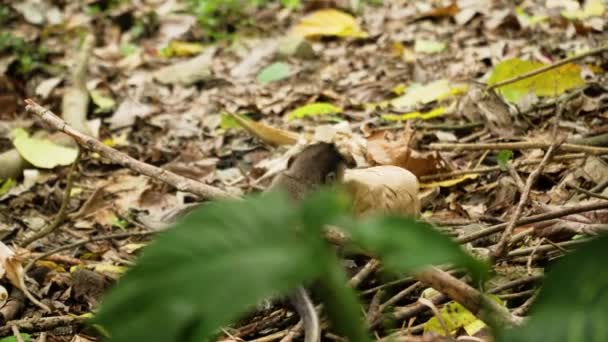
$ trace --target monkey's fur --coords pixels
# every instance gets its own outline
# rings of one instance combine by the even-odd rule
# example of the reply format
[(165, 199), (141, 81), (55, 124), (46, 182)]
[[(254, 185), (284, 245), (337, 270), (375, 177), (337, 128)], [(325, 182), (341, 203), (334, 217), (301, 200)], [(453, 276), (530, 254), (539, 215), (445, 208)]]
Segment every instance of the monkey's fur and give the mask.
[[(317, 143), (306, 147), (299, 153), (291, 158), (285, 171), (276, 177), (269, 188), (270, 190), (281, 189), (287, 192), (292, 199), (300, 200), (308, 193), (323, 185), (327, 185), (342, 180), (346, 163), (341, 155), (333, 144), (325, 143)], [(319, 320), (315, 308), (306, 290), (302, 287), (298, 287), (293, 293), (289, 295), (289, 299), (303, 321), (305, 336), (305, 342), (319, 342), (321, 335)]]

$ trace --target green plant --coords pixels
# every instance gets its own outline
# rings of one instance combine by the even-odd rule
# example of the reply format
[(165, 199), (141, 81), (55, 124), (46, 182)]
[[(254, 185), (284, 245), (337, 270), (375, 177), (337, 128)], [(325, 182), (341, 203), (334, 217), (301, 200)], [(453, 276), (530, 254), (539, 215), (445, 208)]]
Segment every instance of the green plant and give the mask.
[(267, 5), (273, 2), (278, 2), (283, 6), (289, 8), (294, 8), (299, 6), (301, 0), (189, 0), (190, 9), (196, 16), (199, 24), (212, 39), (222, 39), (230, 37), (229, 28), (231, 27), (236, 28), (241, 27), (247, 24), (247, 17), (250, 11)]
[(439, 264), (450, 263), (467, 268), (475, 278), (482, 278), (487, 271), (486, 266), (466, 253), (455, 243), (426, 224), (402, 217), (378, 217), (358, 222), (347, 216), (348, 199), (337, 191), (324, 191), (315, 194), (299, 204), (292, 203), (284, 193), (267, 193), (240, 201), (226, 201), (207, 204), (182, 220), (145, 249), (137, 265), (125, 275), (105, 300), (95, 320), (110, 332), (112, 341), (202, 341), (216, 334), (219, 328), (231, 322), (262, 299), (288, 291), (303, 283), (316, 282), (333, 328), (353, 342), (369, 341), (360, 313), (361, 309), (354, 291), (346, 285), (347, 277), (331, 247), (323, 238), (323, 227), (331, 223), (347, 229), (357, 247), (374, 252), (384, 261), (387, 269), (400, 273), (414, 271), (431, 263)]
[(15, 36), (9, 32), (0, 32), (0, 54), (11, 54), (15, 57), (16, 63), (16, 73), (22, 75), (26, 75), (44, 66), (47, 55), (47, 53), (45, 48), (32, 43), (27, 42), (21, 38)]

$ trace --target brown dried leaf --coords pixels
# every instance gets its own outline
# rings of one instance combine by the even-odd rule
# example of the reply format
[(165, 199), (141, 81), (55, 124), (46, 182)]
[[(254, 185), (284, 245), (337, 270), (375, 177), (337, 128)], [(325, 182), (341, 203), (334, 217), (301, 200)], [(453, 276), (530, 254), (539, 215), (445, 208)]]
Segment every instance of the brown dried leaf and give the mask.
[(299, 136), (299, 134), (279, 129), (262, 123), (247, 119), (240, 115), (231, 113), (230, 115), (245, 129), (254, 136), (269, 144), (276, 145), (291, 145), (297, 143)]

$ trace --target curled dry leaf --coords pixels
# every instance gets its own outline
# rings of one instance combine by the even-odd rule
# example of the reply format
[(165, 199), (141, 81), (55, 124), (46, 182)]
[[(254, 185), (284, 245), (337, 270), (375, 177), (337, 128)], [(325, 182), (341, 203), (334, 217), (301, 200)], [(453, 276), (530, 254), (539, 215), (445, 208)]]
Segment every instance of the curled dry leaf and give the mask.
[(231, 113), (230, 116), (241, 126), (246, 129), (249, 133), (267, 143), (274, 145), (289, 145), (297, 143), (299, 136), (297, 133), (279, 129), (262, 123), (247, 119), (240, 115)]
[(19, 288), (21, 288), (19, 279), (22, 277), (23, 269), (21, 263), (19, 259), (9, 247), (4, 244), (5, 243), (0, 242), (0, 279), (6, 276), (13, 285)]
[(376, 132), (369, 137), (367, 143), (367, 150), (368, 158), (376, 164), (381, 165), (391, 165), (398, 166), (410, 171), (418, 177), (429, 175), (445, 171), (445, 167), (443, 162), (436, 152), (421, 153), (410, 148), (406, 134), (397, 135), (394, 140), (387, 132)]
[(356, 216), (374, 213), (388, 213), (405, 215), (417, 217), (420, 212), (420, 204), (418, 196), (418, 180), (414, 174), (400, 167), (394, 166), (377, 166), (368, 168), (347, 170), (344, 176), (344, 183), (347, 189), (353, 195), (353, 211)]

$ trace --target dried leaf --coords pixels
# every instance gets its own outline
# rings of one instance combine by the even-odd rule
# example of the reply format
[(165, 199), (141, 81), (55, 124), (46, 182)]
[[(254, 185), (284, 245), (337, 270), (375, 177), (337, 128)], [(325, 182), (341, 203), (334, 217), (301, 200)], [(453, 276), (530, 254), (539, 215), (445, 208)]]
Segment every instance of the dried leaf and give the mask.
[(381, 117), (383, 120), (390, 121), (402, 121), (414, 119), (419, 119), (426, 120), (442, 116), (448, 111), (447, 108), (442, 106), (425, 113), (418, 112), (418, 111), (401, 114), (382, 114)]
[(269, 144), (278, 145), (288, 145), (295, 144), (299, 138), (299, 134), (283, 130), (248, 119), (242, 115), (230, 113), (231, 116), (244, 128), (254, 136)]

